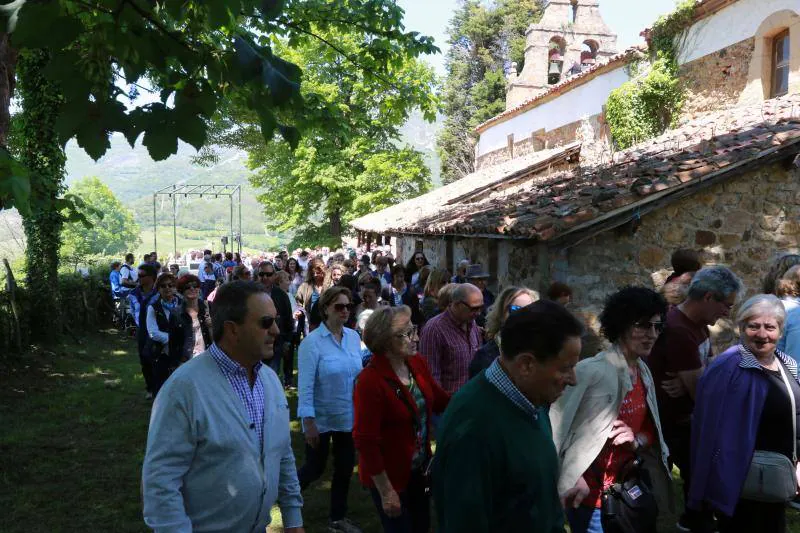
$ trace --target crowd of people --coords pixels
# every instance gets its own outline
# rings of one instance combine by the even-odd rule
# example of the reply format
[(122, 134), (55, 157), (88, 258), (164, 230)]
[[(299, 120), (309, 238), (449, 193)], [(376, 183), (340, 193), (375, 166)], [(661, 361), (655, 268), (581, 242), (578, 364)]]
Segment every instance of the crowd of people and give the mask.
[[(723, 266), (703, 266), (696, 251), (678, 250), (673, 256), (673, 272), (658, 290), (640, 286), (624, 287), (609, 295), (599, 318), (606, 349), (592, 355), (581, 349), (588, 328), (572, 313), (572, 288), (554, 282), (544, 298), (527, 287), (506, 287), (496, 296), (486, 287), (490, 276), (481, 265), (461, 262), (453, 273), (432, 265), (420, 250), (404, 264), (381, 247), (368, 254), (360, 250), (282, 252), (252, 261), (205, 252), (197, 275), (172, 271), (150, 256), (134, 270), (132, 255), (112, 270), (112, 287), (129, 300), (138, 326), (139, 354), (148, 395), (155, 395), (143, 471), (144, 517), (154, 531), (265, 531), (273, 504), (279, 504), (286, 532), (303, 532), (302, 492), (320, 479), (332, 457), (328, 532), (361, 532), (348, 515), (347, 500), (356, 464), (360, 482), (369, 490), (384, 532), (428, 533), (434, 507), (438, 532), (562, 532), (567, 522), (571, 532), (655, 533), (658, 515), (678, 509), (670, 479), (676, 465), (684, 482), (679, 532), (786, 532), (786, 505), (798, 506), (797, 430), (800, 396), (796, 359), (800, 357), (800, 255), (786, 255), (769, 268), (761, 293), (744, 300), (745, 287), (735, 273)], [(709, 328), (734, 310), (739, 340), (716, 356)], [(297, 419), (305, 437), (304, 458), (296, 464), (289, 437), (290, 411), (284, 390), (297, 388)]]

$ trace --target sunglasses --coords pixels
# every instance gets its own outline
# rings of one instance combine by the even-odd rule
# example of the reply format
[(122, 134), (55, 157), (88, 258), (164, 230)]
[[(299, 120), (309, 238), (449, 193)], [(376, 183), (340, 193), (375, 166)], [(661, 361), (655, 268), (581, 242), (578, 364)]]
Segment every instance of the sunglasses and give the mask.
[(335, 303), (334, 306), (335, 311), (340, 312), (344, 311), (346, 309), (349, 311), (353, 309), (353, 307), (354, 307), (352, 303), (345, 304), (341, 303)]
[(173, 284), (164, 284), (160, 286), (159, 285), (159, 289), (171, 289), (175, 288), (175, 285)]
[(275, 322), (276, 318), (271, 316), (264, 316), (259, 319), (259, 321), (260, 327), (265, 330), (267, 330), (271, 328)]
[(660, 321), (641, 321), (634, 324), (634, 327), (643, 331), (648, 331), (653, 328), (657, 335), (662, 333), (665, 327), (664, 322)]
[(184, 288), (184, 290), (197, 289), (199, 289), (199, 285), (196, 283), (187, 283)]
[(472, 312), (475, 313), (479, 312), (483, 310), (483, 305), (473, 306), (468, 305), (466, 302), (461, 301), (460, 303), (466, 307)]
[(258, 275), (260, 277), (271, 277), (276, 273), (274, 272), (259, 272)]
[(522, 306), (511, 304), (508, 308), (509, 313), (511, 313), (519, 310), (522, 309), (523, 306)]

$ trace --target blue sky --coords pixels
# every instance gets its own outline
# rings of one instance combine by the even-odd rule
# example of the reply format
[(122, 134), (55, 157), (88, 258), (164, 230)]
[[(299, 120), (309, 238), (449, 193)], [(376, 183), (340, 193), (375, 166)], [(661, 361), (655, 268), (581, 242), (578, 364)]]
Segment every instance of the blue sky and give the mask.
[[(605, 21), (619, 36), (618, 43), (620, 50), (641, 42), (639, 33), (653, 22), (661, 14), (671, 11), (676, 4), (675, 0), (600, 0), (600, 10)], [(443, 54), (427, 58), (439, 74), (444, 74), (444, 52), (446, 52), (446, 29), (459, 0), (397, 0), (398, 4), (406, 10), (405, 23), (407, 31), (416, 31), (434, 37), (437, 45), (442, 50)]]

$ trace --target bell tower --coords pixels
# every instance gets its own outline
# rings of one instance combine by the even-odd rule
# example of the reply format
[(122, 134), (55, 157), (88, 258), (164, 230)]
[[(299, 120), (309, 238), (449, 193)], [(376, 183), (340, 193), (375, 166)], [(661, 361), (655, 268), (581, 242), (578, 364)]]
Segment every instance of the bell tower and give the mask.
[(515, 62), (507, 77), (508, 84), (506, 110), (546, 91), (554, 85), (590, 67), (598, 60), (615, 55), (617, 51), (617, 36), (605, 23), (599, 13), (599, 0), (550, 0), (539, 23), (530, 26), (526, 34), (525, 64), (522, 72), (518, 72)]

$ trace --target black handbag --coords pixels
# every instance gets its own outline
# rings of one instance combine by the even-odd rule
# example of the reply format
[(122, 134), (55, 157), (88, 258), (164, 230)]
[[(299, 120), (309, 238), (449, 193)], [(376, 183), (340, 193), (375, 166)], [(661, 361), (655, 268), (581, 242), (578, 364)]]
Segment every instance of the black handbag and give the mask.
[(658, 514), (658, 504), (648, 475), (642, 466), (642, 459), (637, 456), (622, 467), (616, 478), (615, 483), (603, 492), (601, 500), (601, 524), (605, 533), (655, 533)]

